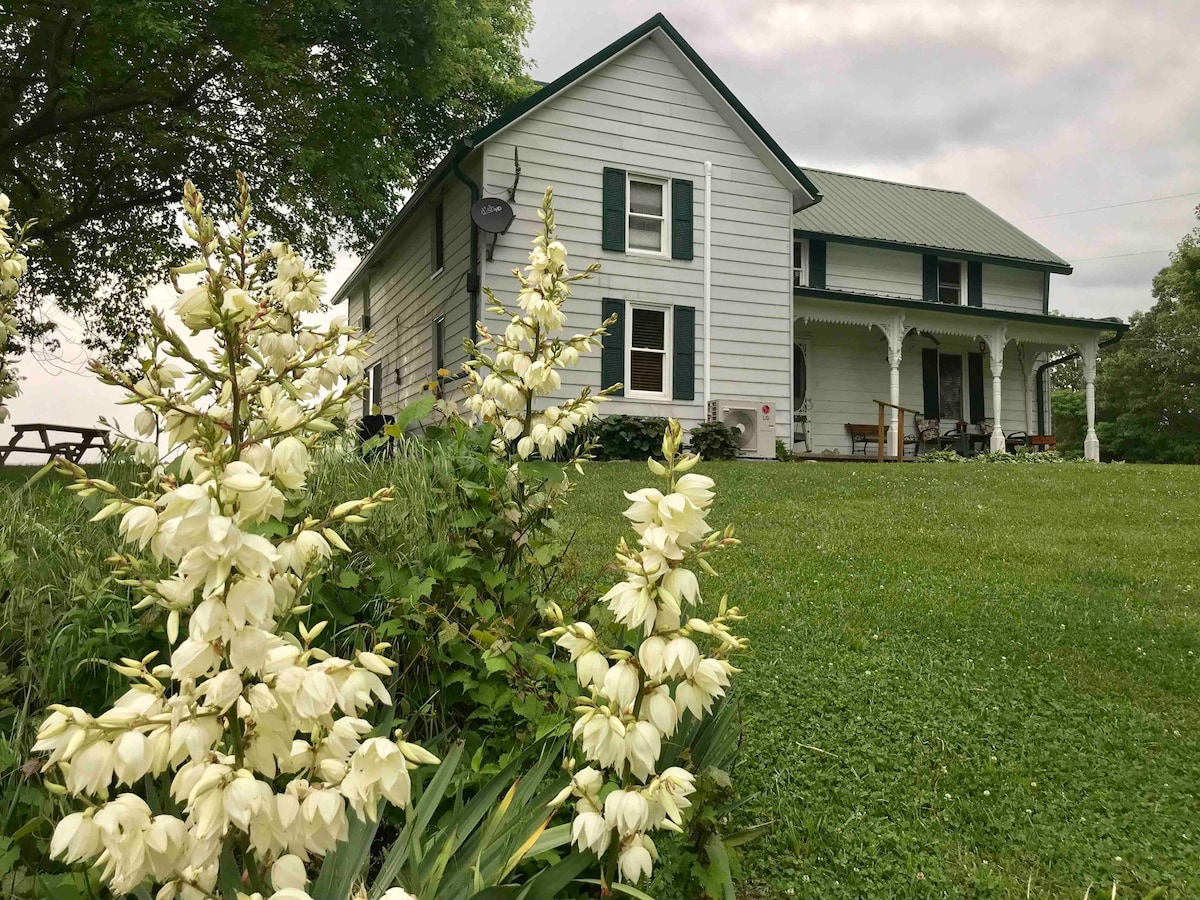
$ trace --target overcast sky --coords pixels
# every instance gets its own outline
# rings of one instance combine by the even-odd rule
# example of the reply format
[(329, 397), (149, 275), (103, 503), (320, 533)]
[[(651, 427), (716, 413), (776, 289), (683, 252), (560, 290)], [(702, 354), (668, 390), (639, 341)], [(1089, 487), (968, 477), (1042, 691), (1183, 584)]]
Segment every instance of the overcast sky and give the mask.
[[(804, 165), (966, 191), (1076, 265), (1074, 275), (1052, 277), (1052, 306), (1065, 314), (1124, 317), (1149, 305), (1149, 280), (1167, 261), (1167, 253), (1193, 225), (1200, 196), (1200, 1), (1169, 2), (1060, 2), (907, 0), (783, 2), (775, 0), (668, 0), (658, 1), (534, 0), (535, 25), (528, 50), (534, 77), (549, 81), (660, 10), (794, 159)], [(111, 394), (74, 372), (81, 360), (63, 366), (26, 358), (21, 365), (24, 394), (12, 404), (15, 420), (87, 423), (115, 411)], [(333, 288), (350, 272), (352, 259), (330, 274)], [(1135, 204), (1071, 215), (1057, 214), (1118, 204)], [(1191, 193), (1147, 204), (1137, 201)]]

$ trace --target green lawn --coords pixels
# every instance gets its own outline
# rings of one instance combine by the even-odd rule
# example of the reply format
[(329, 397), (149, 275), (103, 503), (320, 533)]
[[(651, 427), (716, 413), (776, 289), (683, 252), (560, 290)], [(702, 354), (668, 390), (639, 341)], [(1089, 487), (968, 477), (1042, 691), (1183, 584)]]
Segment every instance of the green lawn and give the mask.
[[(750, 818), (774, 821), (772, 835), (748, 848), (741, 897), (1102, 897), (1143, 897), (1200, 895), (1200, 708), (1197, 691), (1200, 522), (1200, 468), (1110, 466), (872, 465), (726, 463), (701, 469), (717, 479), (718, 499), (711, 525), (733, 521), (745, 546), (724, 556), (720, 586), (750, 617), (743, 625), (755, 645), (736, 684), (744, 706), (744, 745), (734, 780), (743, 794), (753, 794)], [(642, 464), (591, 465), (562, 517), (574, 530), (580, 584), (612, 577), (600, 571), (622, 530), (623, 491), (654, 483)]]

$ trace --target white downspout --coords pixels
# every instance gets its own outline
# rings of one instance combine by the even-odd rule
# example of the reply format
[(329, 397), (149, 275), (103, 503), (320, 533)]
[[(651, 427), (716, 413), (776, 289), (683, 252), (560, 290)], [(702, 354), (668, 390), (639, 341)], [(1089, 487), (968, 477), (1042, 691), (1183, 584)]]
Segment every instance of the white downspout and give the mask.
[(704, 341), (703, 354), (703, 392), (704, 406), (701, 417), (707, 417), (709, 402), (711, 398), (711, 222), (712, 163), (705, 160), (704, 167), (705, 178), (704, 185), (704, 249), (702, 299), (703, 305), (703, 337)]

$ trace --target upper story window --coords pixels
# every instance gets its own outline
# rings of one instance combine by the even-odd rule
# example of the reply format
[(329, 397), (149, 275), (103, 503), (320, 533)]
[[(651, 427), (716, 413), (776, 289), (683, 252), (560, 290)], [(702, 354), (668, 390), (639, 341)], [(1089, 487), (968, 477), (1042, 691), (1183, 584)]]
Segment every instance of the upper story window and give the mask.
[(627, 189), (628, 203), (626, 221), (626, 240), (627, 252), (655, 255), (665, 255), (668, 251), (668, 232), (666, 212), (666, 181), (643, 176), (629, 175)]
[(669, 346), (670, 324), (670, 309), (665, 307), (644, 306), (631, 303), (627, 305), (629, 328), (628, 356), (626, 370), (630, 374), (625, 396), (659, 398), (668, 399), (668, 374), (670, 370)]
[(962, 305), (964, 293), (964, 265), (961, 261), (940, 259), (937, 264), (938, 280), (938, 302), (954, 305)]
[(809, 286), (808, 270), (809, 266), (809, 248), (808, 241), (798, 239), (793, 241), (793, 288), (800, 288)]
[(371, 291), (369, 277), (364, 282), (362, 292), (362, 314), (360, 324), (360, 330), (366, 332), (370, 330), (371, 326)]
[(433, 219), (431, 257), (432, 277), (436, 277), (443, 271), (445, 263), (444, 252), (444, 208), (442, 203), (437, 203), (433, 213)]

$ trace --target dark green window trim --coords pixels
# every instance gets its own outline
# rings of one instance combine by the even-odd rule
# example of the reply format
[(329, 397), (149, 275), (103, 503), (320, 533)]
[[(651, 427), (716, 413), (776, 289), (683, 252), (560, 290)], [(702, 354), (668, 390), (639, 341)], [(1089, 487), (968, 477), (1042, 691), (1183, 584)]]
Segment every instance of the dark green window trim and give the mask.
[(794, 297), (845, 301), (917, 311), (927, 311), (987, 319), (1012, 321), (1054, 326), (1083, 328), (1095, 331), (1113, 331), (1123, 335), (1131, 326), (1118, 320), (1102, 319), (1090, 319), (1016, 312), (1005, 310), (934, 303), (914, 299), (886, 297), (826, 289), (798, 288), (793, 291)]
[(831, 243), (841, 243), (875, 248), (935, 255), (943, 258), (967, 261), (977, 261), (1025, 269), (1062, 274), (1071, 274), (1073, 267), (1054, 263), (940, 248), (899, 242), (831, 234), (801, 229), (793, 229), (794, 237), (798, 238), (826, 240)]
[(1050, 272), (1048, 271), (1044, 273), (1043, 284), (1043, 313), (1048, 315), (1050, 310), (1049, 307), (1050, 283)]
[(824, 289), (827, 284), (827, 246), (825, 240), (815, 239), (808, 239), (808, 260), (809, 264), (808, 279), (808, 286), (819, 289)]
[(983, 307), (983, 292), (982, 263), (978, 261), (968, 261), (967, 266), (967, 306)]

